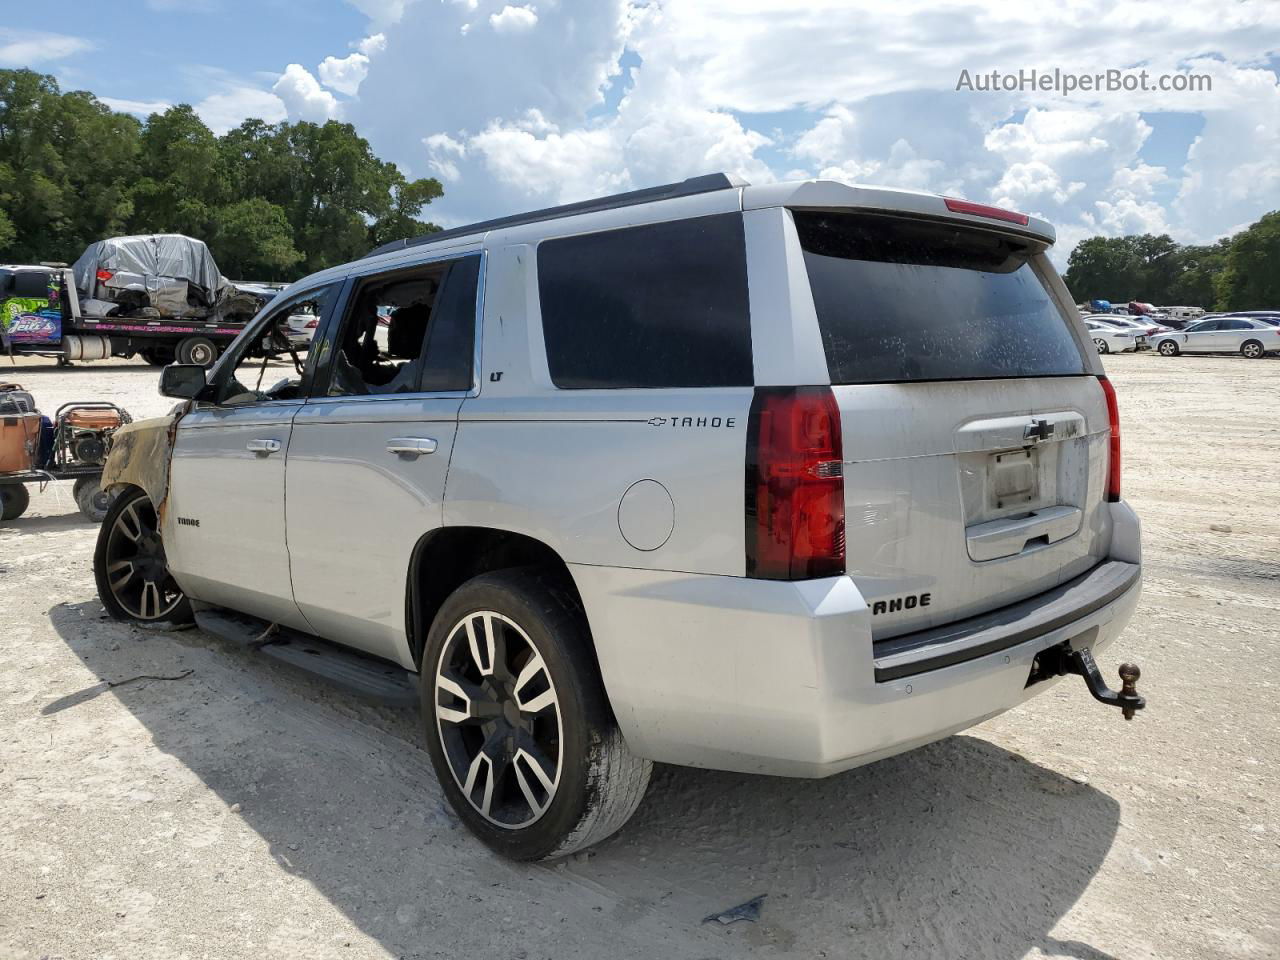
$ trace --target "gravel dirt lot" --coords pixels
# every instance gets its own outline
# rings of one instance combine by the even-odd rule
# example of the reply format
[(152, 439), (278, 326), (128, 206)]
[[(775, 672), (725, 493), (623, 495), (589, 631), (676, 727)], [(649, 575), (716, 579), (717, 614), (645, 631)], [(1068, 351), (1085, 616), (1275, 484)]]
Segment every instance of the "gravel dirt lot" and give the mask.
[[(1076, 678), (961, 736), (824, 781), (810, 783), (661, 767), (634, 822), (591, 853), (551, 867), (511, 865), (486, 852), (448, 811), (419, 742), (416, 715), (368, 706), (276, 664), (198, 632), (146, 632), (104, 619), (89, 569), (97, 528), (80, 519), (65, 482), (34, 496), (29, 514), (0, 528), (0, 958), (491, 957), (495, 958), (932, 957), (1187, 958), (1280, 956), (1280, 629), (1280, 362), (1148, 355), (1106, 358), (1122, 408), (1126, 493), (1144, 520), (1146, 585), (1137, 617), (1101, 665), (1110, 679), (1122, 658), (1140, 662), (1149, 706), (1132, 724), (1093, 702)], [(109, 362), (60, 371), (47, 361), (5, 369), (3, 377), (24, 383), (46, 412), (71, 399), (115, 399), (140, 418), (172, 406), (155, 392), (157, 371), (139, 363)], [(703, 916), (766, 893), (760, 923), (701, 924)], [(190, 672), (184, 679), (117, 681)]]

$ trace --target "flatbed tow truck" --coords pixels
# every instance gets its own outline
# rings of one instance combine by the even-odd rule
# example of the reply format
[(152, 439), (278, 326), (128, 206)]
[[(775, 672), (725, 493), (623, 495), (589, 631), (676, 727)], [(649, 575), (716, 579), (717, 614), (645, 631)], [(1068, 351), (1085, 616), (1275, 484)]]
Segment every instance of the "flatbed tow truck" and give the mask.
[[(70, 268), (45, 264), (36, 266), (0, 266), (0, 331), (0, 354), (45, 356), (57, 359), (59, 364), (138, 355), (156, 367), (177, 361), (210, 366), (243, 329), (249, 318), (239, 321), (193, 318), (130, 316), (93, 317), (84, 315)], [(268, 300), (274, 291), (263, 287), (263, 297)]]

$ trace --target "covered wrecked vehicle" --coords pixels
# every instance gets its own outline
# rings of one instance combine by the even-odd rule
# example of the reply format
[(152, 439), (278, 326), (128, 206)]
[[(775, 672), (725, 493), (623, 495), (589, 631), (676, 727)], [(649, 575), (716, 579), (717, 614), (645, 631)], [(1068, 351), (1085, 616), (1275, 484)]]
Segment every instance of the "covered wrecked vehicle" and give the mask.
[(270, 299), (262, 290), (240, 287), (223, 277), (205, 242), (179, 234), (157, 234), (109, 238), (90, 244), (72, 268), (83, 314), (90, 317), (145, 316), (156, 318), (209, 318), (217, 321), (246, 322)]

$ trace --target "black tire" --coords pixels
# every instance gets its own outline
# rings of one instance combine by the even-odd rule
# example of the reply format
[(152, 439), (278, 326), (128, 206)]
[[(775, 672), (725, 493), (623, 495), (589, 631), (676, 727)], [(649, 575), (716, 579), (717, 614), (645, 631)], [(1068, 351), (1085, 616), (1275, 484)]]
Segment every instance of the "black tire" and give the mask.
[(7, 521), (20, 518), (29, 506), (30, 498), (29, 493), (24, 484), (18, 483), (0, 484), (0, 520)]
[[(445, 601), (428, 634), (421, 665), (422, 712), (428, 752), (445, 794), (460, 818), (483, 843), (511, 860), (534, 861), (564, 856), (603, 840), (624, 825), (642, 801), (653, 765), (629, 752), (609, 708), (582, 609), (573, 593), (551, 576), (524, 567), (483, 574), (462, 585)], [(480, 646), (470, 645), (466, 629), (470, 621)], [(495, 641), (488, 647), (483, 640), (491, 624)]]
[(177, 345), (176, 352), (177, 362), (183, 364), (196, 364), (206, 367), (211, 367), (218, 358), (218, 347), (208, 338), (197, 336), (192, 336), (183, 340)]
[(1260, 359), (1265, 357), (1265, 349), (1262, 343), (1257, 340), (1251, 339), (1244, 342), (1241, 346), (1240, 351), (1243, 356), (1248, 359)]
[(1105, 354), (1109, 353), (1109, 345), (1105, 339), (1101, 338), (1095, 338), (1094, 340), (1095, 348), (1099, 354)]
[(173, 362), (173, 355), (167, 352), (156, 350), (144, 350), (140, 355), (145, 362), (154, 367), (163, 367)]
[(91, 522), (100, 523), (104, 520), (114, 498), (101, 488), (99, 476), (85, 476), (77, 479), (73, 487), (73, 496), (82, 515)]
[[(94, 559), (94, 572), (100, 600), (108, 613), (114, 618), (133, 622), (185, 624), (193, 619), (190, 603), (168, 572), (158, 530), (156, 513), (147, 495), (137, 488), (130, 488), (115, 497), (100, 528)], [(130, 563), (127, 576), (121, 577), (120, 563)], [(138, 536), (129, 537), (129, 529), (137, 530)]]
[(1157, 350), (1162, 356), (1169, 357), (1179, 356), (1180, 348), (1176, 342), (1172, 340), (1162, 340), (1157, 345)]

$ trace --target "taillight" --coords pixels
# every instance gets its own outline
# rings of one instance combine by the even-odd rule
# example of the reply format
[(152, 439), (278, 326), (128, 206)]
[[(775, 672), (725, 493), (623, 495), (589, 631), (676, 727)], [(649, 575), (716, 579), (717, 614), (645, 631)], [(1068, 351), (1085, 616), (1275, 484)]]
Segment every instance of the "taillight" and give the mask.
[(756, 387), (749, 417), (746, 466), (746, 568), (748, 577), (779, 580), (796, 580), (841, 575), (845, 569), (845, 530), (842, 445), (840, 413), (831, 387)]
[(114, 271), (103, 270), (99, 269), (96, 273), (97, 280), (104, 283), (110, 281), (114, 275)]
[(1028, 215), (992, 206), (955, 198), (943, 198), (947, 209), (952, 212), (961, 213), (1009, 222), (1025, 226), (1029, 223)]
[(1121, 437), (1117, 398), (1113, 387), (1108, 379), (1104, 376), (1099, 379), (1106, 401), (1110, 428), (1108, 477), (1107, 488), (1107, 499), (1112, 502), (1118, 502), (1121, 498)]
[(305, 329), (318, 329), (318, 318), (314, 318), (307, 322), (304, 326)]

